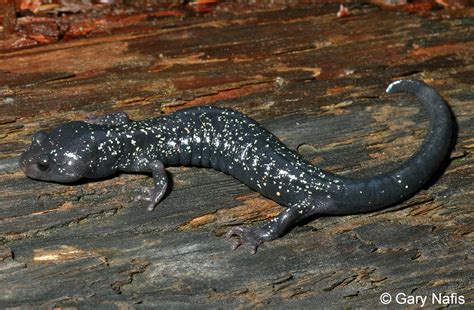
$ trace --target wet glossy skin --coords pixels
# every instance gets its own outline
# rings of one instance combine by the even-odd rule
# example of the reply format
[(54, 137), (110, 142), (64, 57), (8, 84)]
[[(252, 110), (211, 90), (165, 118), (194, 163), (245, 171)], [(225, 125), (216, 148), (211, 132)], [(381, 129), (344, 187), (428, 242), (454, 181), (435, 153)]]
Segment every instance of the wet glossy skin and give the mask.
[(20, 165), (27, 176), (35, 179), (65, 183), (85, 178), (98, 178), (110, 175), (118, 171), (152, 173), (156, 185), (142, 199), (149, 201), (148, 209), (152, 210), (158, 204), (166, 190), (169, 181), (163, 166), (170, 165), (188, 165), (210, 167), (228, 173), (255, 190), (288, 208), (275, 218), (256, 228), (233, 227), (227, 236), (238, 236), (234, 249), (244, 243), (250, 243), (253, 253), (262, 242), (278, 238), (304, 218), (317, 214), (347, 214), (371, 211), (394, 204), (415, 194), (436, 170), (446, 155), (451, 137), (451, 115), (445, 103), (433, 89), (422, 82), (405, 80), (392, 83), (386, 92), (407, 92), (417, 96), (424, 105), (431, 119), (427, 137), (417, 153), (397, 169), (369, 179), (356, 180), (337, 176), (313, 166), (296, 153), (289, 149), (274, 136), (255, 121), (236, 111), (214, 107), (201, 107), (184, 109), (163, 117), (140, 121), (130, 121), (125, 113), (121, 112), (92, 118), (85, 122), (73, 122), (64, 124), (54, 129), (50, 133), (36, 132), (30, 147), (20, 158)]

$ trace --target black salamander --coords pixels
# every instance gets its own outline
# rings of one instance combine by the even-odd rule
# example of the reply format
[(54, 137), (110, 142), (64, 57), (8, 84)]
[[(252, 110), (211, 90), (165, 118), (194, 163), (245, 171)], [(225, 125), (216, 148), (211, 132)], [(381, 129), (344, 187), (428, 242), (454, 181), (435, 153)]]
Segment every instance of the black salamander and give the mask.
[(423, 104), (430, 117), (430, 123), (426, 138), (417, 152), (408, 160), (393, 170), (367, 179), (353, 179), (336, 175), (317, 168), (290, 149), (255, 121), (237, 111), (208, 106), (188, 108), (157, 118), (132, 122), (125, 113), (121, 112), (91, 118), (85, 122), (77, 121), (62, 124), (48, 133), (41, 131), (34, 134), (31, 146), (20, 156), (20, 166), (27, 176), (34, 179), (64, 183), (73, 182), (83, 178), (100, 178), (112, 175), (118, 171), (152, 173), (155, 186), (145, 195), (138, 198), (149, 201), (148, 210), (153, 210), (166, 192), (168, 180), (164, 165), (189, 165), (213, 168), (233, 176), (250, 187), (287, 208), (276, 217), (256, 228), (234, 227), (228, 233), (229, 237), (238, 237), (233, 249), (245, 243), (250, 244), (253, 254), (261, 243), (278, 238), (302, 220), (315, 214), (340, 215), (367, 212), (395, 204), (412, 196), (429, 180), (447, 154), (452, 133), (452, 123), (450, 110), (437, 92), (423, 82), (411, 80), (400, 80), (392, 83), (387, 89), (388, 93), (405, 92), (416, 96)]

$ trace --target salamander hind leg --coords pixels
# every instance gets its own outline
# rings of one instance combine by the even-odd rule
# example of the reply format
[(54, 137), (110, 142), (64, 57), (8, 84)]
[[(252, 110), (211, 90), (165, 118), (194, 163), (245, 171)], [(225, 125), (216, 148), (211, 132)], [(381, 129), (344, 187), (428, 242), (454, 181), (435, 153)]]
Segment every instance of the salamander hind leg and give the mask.
[(151, 189), (147, 188), (142, 190), (145, 195), (140, 195), (135, 198), (135, 200), (144, 200), (149, 202), (147, 209), (149, 211), (153, 211), (156, 205), (160, 202), (167, 190), (169, 182), (167, 175), (162, 162), (160, 161), (154, 161), (149, 164), (149, 167), (151, 170), (155, 186)]
[(233, 244), (233, 250), (244, 244), (249, 244), (251, 247), (251, 253), (255, 254), (258, 248), (262, 243), (276, 239), (280, 237), (290, 230), (300, 221), (305, 218), (314, 214), (315, 208), (306, 201), (289, 207), (283, 211), (276, 217), (266, 222), (262, 225), (258, 227), (250, 228), (237, 226), (230, 229), (226, 236), (229, 238), (236, 237), (239, 239)]

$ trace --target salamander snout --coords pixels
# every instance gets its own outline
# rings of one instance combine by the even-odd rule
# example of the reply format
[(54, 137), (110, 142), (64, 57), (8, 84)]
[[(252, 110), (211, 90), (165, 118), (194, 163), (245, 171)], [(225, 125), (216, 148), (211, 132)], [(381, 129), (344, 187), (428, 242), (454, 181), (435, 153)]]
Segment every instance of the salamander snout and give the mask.
[(21, 155), (19, 161), (19, 165), (22, 171), (29, 177), (35, 179), (46, 180), (47, 178), (45, 176), (50, 169), (50, 160), (48, 156), (44, 155), (34, 156), (30, 148)]
[(19, 166), (24, 173), (30, 178), (39, 180), (65, 183), (77, 181), (83, 177), (86, 167), (77, 154), (70, 152), (64, 152), (60, 153), (55, 150), (47, 150), (37, 145), (33, 144), (19, 157)]

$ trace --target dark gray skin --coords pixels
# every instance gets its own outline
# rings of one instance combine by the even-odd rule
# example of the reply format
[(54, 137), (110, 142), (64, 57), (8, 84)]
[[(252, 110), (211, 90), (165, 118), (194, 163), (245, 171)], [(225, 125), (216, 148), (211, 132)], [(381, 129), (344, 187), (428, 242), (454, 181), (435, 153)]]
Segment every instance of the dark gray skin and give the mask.
[(415, 95), (423, 104), (430, 117), (430, 124), (425, 140), (417, 152), (399, 167), (391, 171), (366, 179), (352, 179), (335, 175), (315, 167), (287, 147), (255, 121), (236, 111), (209, 106), (185, 109), (158, 118), (139, 121), (130, 121), (127, 115), (122, 112), (91, 118), (85, 122), (78, 121), (62, 124), (48, 133), (41, 131), (34, 134), (31, 146), (20, 156), (20, 166), (27, 176), (34, 179), (64, 183), (73, 182), (83, 178), (95, 179), (109, 176), (119, 171), (149, 173), (153, 175), (155, 186), (146, 195), (137, 198), (149, 201), (148, 210), (153, 210), (166, 192), (168, 181), (164, 165), (187, 165), (209, 167), (230, 174), (253, 189), (288, 208), (275, 218), (256, 228), (233, 227), (227, 237), (238, 236), (234, 249), (245, 243), (250, 244), (253, 254), (263, 242), (278, 238), (304, 219), (317, 214), (341, 215), (368, 212), (395, 204), (412, 196), (429, 180), (447, 154), (452, 133), (451, 113), (440, 95), (432, 88), (420, 81), (402, 80), (392, 83), (386, 90), (390, 93), (405, 92)]

